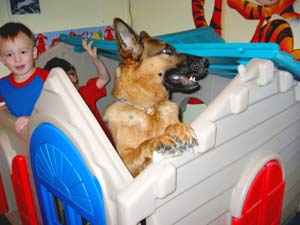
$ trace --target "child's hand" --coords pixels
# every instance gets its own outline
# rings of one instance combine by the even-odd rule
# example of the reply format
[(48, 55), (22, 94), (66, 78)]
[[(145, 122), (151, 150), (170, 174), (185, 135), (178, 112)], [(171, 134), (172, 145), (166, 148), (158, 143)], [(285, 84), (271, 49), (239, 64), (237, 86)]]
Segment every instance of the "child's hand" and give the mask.
[(82, 44), (83, 48), (87, 51), (93, 62), (96, 68), (98, 75), (97, 74), (98, 78), (96, 84), (97, 88), (100, 89), (104, 87), (106, 85), (110, 78), (107, 70), (105, 67), (104, 63), (101, 60), (97, 53), (97, 49), (96, 47), (92, 48), (93, 41), (90, 41), (88, 44), (86, 38), (84, 39), (82, 39)]
[(15, 128), (17, 132), (17, 133), (21, 133), (22, 129), (27, 125), (30, 117), (28, 116), (24, 116), (17, 118), (17, 120), (15, 124)]
[(97, 50), (97, 48), (96, 47), (92, 48), (93, 41), (89, 41), (91, 42), (87, 43), (87, 38), (83, 38), (85, 39), (82, 39), (82, 45), (83, 47), (88, 53), (93, 60), (98, 59)]
[(6, 110), (7, 109), (6, 105), (1, 105), (0, 108), (0, 110)]

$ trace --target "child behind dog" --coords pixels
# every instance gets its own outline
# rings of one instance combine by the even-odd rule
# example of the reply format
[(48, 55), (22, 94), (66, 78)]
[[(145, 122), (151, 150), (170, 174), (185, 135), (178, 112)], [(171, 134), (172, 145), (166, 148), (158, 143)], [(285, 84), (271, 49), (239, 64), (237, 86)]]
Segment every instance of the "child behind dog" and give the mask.
[(36, 68), (34, 64), (38, 54), (37, 48), (35, 45), (34, 36), (32, 32), (28, 27), (21, 23), (8, 22), (0, 28), (0, 61), (10, 70), (10, 74), (0, 79), (0, 101), (1, 105), (0, 110), (8, 109), (17, 119), (14, 127), (19, 134), (25, 126), (26, 126), (34, 108), (35, 104), (39, 97), (46, 79), (48, 75), (48, 71), (40, 68)]
[(75, 67), (65, 60), (60, 58), (56, 57), (48, 61), (43, 68), (49, 71), (55, 67), (60, 67), (64, 70), (75, 87), (79, 92), (81, 96), (85, 101), (92, 112), (98, 121), (104, 131), (110, 140), (113, 141), (109, 130), (108, 129), (99, 112), (96, 104), (98, 100), (106, 95), (106, 91), (105, 86), (109, 82), (110, 78), (109, 74), (103, 63), (100, 59), (97, 54), (97, 48), (92, 48), (93, 41), (87, 43), (87, 39), (83, 39), (82, 44), (83, 48), (87, 51), (95, 66), (98, 74), (97, 77), (89, 79), (86, 85), (82, 86), (79, 86), (79, 81), (77, 73)]

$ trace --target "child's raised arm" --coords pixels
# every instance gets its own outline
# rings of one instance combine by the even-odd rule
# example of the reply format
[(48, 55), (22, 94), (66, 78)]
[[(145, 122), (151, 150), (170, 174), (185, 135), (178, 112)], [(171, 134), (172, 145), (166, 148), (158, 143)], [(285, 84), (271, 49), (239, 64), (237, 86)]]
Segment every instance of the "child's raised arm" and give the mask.
[(100, 89), (105, 86), (110, 79), (109, 73), (108, 72), (105, 66), (98, 56), (97, 53), (97, 49), (96, 47), (92, 48), (93, 41), (91, 41), (88, 43), (87, 44), (87, 39), (83, 39), (82, 41), (82, 45), (85, 50), (87, 51), (93, 62), (97, 70), (97, 73), (98, 79), (96, 84), (99, 89)]

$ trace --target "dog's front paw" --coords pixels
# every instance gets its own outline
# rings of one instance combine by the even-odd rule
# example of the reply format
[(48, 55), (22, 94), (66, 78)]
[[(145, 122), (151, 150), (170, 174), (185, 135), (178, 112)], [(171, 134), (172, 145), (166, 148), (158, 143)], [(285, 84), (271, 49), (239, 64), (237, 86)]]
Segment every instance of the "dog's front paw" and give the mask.
[(198, 146), (198, 141), (195, 133), (193, 129), (193, 128), (186, 124), (182, 123), (177, 123), (169, 126), (167, 128), (165, 133), (170, 136), (174, 138), (182, 150), (182, 151), (186, 151), (195, 152), (194, 147)]
[(171, 137), (167, 135), (164, 135), (160, 137), (160, 141), (157, 145), (154, 152), (153, 151), (152, 161), (154, 162), (158, 162), (163, 160), (166, 159), (182, 155), (182, 154), (184, 150), (177, 142), (176, 140)]

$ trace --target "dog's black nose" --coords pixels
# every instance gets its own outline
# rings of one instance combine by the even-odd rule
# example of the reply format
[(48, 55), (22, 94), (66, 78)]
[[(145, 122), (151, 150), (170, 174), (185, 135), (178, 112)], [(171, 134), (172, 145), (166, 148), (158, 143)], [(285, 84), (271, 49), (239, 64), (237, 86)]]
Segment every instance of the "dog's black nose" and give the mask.
[(209, 61), (208, 59), (203, 57), (191, 55), (187, 55), (187, 64), (188, 70), (192, 73), (196, 75), (196, 79), (200, 79), (204, 78), (207, 74), (208, 73)]

